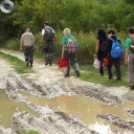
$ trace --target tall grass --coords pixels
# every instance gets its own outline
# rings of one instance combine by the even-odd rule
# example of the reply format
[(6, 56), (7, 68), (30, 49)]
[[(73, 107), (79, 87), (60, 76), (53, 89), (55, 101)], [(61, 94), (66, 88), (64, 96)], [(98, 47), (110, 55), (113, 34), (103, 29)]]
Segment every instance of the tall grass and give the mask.
[[(97, 31), (93, 32), (92, 31), (88, 34), (84, 34), (83, 32), (78, 33), (74, 32), (71, 33), (76, 37), (78, 44), (79, 42), (79, 52), (78, 50), (77, 56), (79, 63), (83, 65), (88, 64), (89, 64), (93, 63), (94, 58), (93, 57), (95, 49), (97, 33)], [(59, 59), (60, 59), (61, 55), (61, 47), (62, 49), (61, 41), (63, 37), (63, 35), (62, 31), (58, 30), (60, 31), (56, 31), (56, 38), (57, 40), (54, 45), (54, 56), (56, 60)], [(7, 41), (6, 45), (2, 47), (5, 47), (9, 49), (19, 50), (19, 45), (20, 39), (16, 38), (12, 38), (14, 39)], [(42, 34), (38, 33), (36, 34), (35, 34), (37, 49), (35, 53), (36, 57), (40, 58), (44, 57), (42, 55), (42, 47), (40, 45), (40, 41), (41, 35)], [(122, 31), (117, 33), (117, 37), (121, 39), (122, 44), (124, 44), (125, 39), (127, 36), (128, 35), (124, 32)]]

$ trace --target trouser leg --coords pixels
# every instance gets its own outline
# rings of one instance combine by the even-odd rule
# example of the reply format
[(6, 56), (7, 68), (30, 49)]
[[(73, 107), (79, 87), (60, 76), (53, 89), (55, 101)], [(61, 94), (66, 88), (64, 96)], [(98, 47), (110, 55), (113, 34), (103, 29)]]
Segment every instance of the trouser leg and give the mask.
[(116, 58), (118, 59), (114, 59), (114, 64), (116, 71), (116, 75), (118, 80), (121, 80), (121, 76), (120, 65), (120, 58)]
[(25, 62), (29, 62), (28, 59), (28, 47), (26, 47), (25, 46), (24, 51)]
[(129, 80), (130, 86), (134, 86), (134, 54), (130, 54), (129, 57), (128, 68), (129, 76)]
[(33, 56), (34, 52), (33, 54), (33, 48), (31, 47), (29, 47), (28, 58), (28, 60), (32, 65), (33, 61)]
[(112, 72), (111, 68), (112, 70), (113, 60), (114, 59), (109, 58), (108, 60), (109, 62), (107, 67), (108, 71), (108, 79), (112, 79), (113, 77)]
[[(100, 73), (100, 75), (104, 75), (103, 67), (101, 66), (99, 71)], [(102, 58), (100, 61), (102, 66), (103, 60)]]
[(72, 66), (75, 71), (78, 70), (79, 70), (79, 65), (77, 61), (76, 55), (74, 54), (70, 54), (70, 61)]

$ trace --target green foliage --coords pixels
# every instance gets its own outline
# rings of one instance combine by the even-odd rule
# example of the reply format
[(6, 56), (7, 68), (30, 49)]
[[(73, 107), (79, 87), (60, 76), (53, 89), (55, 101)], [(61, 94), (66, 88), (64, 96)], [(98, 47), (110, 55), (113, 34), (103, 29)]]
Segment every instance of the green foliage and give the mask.
[(19, 48), (20, 43), (20, 39), (18, 38), (14, 38), (6, 42), (6, 44), (1, 47), (5, 47), (9, 49), (19, 50), (20, 46)]

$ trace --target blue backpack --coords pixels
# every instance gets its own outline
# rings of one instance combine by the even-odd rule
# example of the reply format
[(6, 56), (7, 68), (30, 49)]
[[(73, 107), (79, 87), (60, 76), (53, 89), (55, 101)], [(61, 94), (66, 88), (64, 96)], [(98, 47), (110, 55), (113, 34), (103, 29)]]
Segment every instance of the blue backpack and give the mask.
[(115, 39), (110, 38), (109, 39), (113, 41), (112, 46), (111, 52), (111, 56), (114, 58), (118, 58), (122, 56), (123, 56), (124, 52), (123, 48), (120, 42), (119, 43), (119, 39), (113, 40)]

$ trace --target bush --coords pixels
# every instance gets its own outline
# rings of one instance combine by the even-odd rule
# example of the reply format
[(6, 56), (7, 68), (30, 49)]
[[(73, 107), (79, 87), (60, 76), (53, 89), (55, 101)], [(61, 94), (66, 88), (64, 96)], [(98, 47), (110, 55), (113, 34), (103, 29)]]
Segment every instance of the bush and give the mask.
[(16, 38), (14, 38), (8, 41), (7, 42), (5, 46), (2, 46), (8, 49), (19, 50), (20, 46), (20, 39)]

